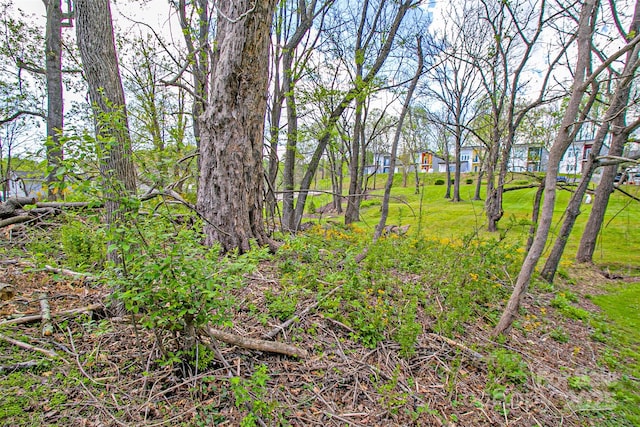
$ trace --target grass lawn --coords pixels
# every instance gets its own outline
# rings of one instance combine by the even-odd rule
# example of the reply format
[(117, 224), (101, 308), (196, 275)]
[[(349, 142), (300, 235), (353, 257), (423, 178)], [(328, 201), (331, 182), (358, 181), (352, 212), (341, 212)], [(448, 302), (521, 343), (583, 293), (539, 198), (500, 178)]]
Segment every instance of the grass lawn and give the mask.
[[(401, 177), (398, 173), (394, 179), (394, 184), (387, 223), (401, 225), (410, 224), (413, 233), (438, 239), (456, 239), (475, 233), (482, 237), (493, 238), (504, 238), (515, 243), (524, 244), (527, 238), (536, 188), (530, 188), (504, 192), (504, 215), (499, 224), (500, 233), (487, 233), (484, 200), (476, 201), (472, 200), (476, 184), (461, 184), (462, 203), (453, 203), (444, 198), (446, 188), (442, 185), (433, 185), (434, 180), (444, 174), (421, 174), (421, 179), (426, 181), (421, 194), (416, 195), (412, 179), (409, 179), (407, 188), (401, 187)], [(640, 204), (616, 191), (611, 198), (593, 261), (616, 270), (636, 270), (640, 265)], [(386, 175), (381, 173), (376, 179), (376, 189), (370, 191), (371, 198), (363, 202), (361, 213), (362, 226), (374, 228), (379, 219), (380, 207)], [(582, 213), (578, 218), (566, 248), (564, 259), (569, 263), (575, 254), (592, 205), (582, 204)], [(565, 190), (558, 192), (554, 221), (551, 231), (553, 236), (558, 232), (564, 218), (563, 214), (571, 193)], [(327, 193), (309, 198), (317, 208), (330, 202), (330, 197)], [(523, 176), (510, 176), (511, 180), (506, 187), (525, 184)], [(330, 191), (330, 181), (319, 181), (318, 189)], [(626, 190), (635, 195), (640, 195), (640, 187), (625, 186)], [(485, 197), (483, 185), (481, 197)]]

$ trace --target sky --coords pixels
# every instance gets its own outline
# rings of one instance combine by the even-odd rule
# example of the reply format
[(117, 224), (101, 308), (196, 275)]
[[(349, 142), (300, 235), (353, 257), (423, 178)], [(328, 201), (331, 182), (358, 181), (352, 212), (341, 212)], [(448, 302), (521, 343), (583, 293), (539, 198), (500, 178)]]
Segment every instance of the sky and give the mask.
[[(156, 28), (168, 27), (166, 24), (169, 18), (169, 6), (167, 0), (148, 0), (145, 2), (126, 0), (111, 0), (111, 5), (114, 22), (123, 28), (131, 25), (122, 15), (142, 21)], [(45, 18), (45, 7), (42, 0), (14, 0), (14, 6), (30, 14), (32, 13), (42, 18), (43, 22)], [(66, 0), (62, 0), (63, 4), (63, 11), (67, 11)]]

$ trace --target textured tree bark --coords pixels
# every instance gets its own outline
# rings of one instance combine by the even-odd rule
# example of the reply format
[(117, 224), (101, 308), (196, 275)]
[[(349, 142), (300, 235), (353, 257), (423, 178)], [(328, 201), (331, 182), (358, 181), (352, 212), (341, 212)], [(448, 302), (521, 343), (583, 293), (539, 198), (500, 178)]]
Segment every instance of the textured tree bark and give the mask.
[(219, 2), (216, 41), (217, 50), (211, 76), (211, 96), (207, 107), (201, 119), (200, 168), (197, 207), (204, 220), (205, 244), (212, 246), (219, 241), (223, 252), (237, 250), (241, 253), (249, 251), (253, 242), (259, 245), (272, 244), (265, 231), (263, 212), (264, 169), (262, 164), (268, 75), (269, 34), (276, 0), (240, 0), (232, 2)]
[(62, 161), (63, 153), (59, 138), (63, 128), (63, 101), (62, 68), (61, 19), (62, 21), (61, 0), (45, 0), (47, 15), (46, 34), (45, 38), (47, 94), (48, 103), (47, 112), (47, 140), (46, 151), (47, 161), (50, 171), (46, 178), (48, 199), (55, 201), (60, 193), (53, 188), (58, 181), (62, 182), (65, 178), (57, 179), (56, 170)]
[[(132, 209), (131, 197), (136, 193), (136, 179), (123, 90), (114, 40), (110, 6), (108, 0), (74, 0), (76, 21), (77, 41), (82, 60), (84, 73), (88, 83), (90, 100), (92, 104), (96, 129), (98, 156), (100, 160), (100, 170), (103, 189), (106, 222), (113, 240), (106, 245), (117, 244), (116, 230), (125, 223), (126, 216)], [(107, 260), (119, 268), (122, 264), (121, 253), (115, 250), (107, 251)], [(124, 306), (117, 302), (112, 309), (113, 315), (120, 316), (124, 314)]]

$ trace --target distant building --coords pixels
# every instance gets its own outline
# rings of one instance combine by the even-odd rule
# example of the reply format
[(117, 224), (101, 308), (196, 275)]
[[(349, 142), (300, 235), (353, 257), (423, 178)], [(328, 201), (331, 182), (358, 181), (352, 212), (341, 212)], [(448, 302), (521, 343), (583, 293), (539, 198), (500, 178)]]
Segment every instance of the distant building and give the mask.
[[(368, 175), (379, 173), (389, 173), (390, 167), (391, 158), (391, 154), (387, 152), (382, 152), (378, 153), (373, 153), (373, 164), (365, 166), (364, 173)], [(396, 165), (394, 169), (394, 173), (398, 173), (398, 166)]]
[(440, 157), (431, 151), (424, 151), (419, 153), (419, 166), (421, 172), (429, 172), (439, 171), (441, 163), (444, 166), (444, 159)]
[[(592, 138), (587, 140), (581, 140), (573, 142), (566, 151), (560, 162), (559, 169), (559, 173), (564, 174), (570, 174), (581, 175), (585, 164), (587, 161), (592, 149), (594, 141)], [(603, 155), (608, 153), (608, 147), (604, 146), (602, 152)]]
[[(482, 162), (483, 149), (480, 147), (462, 147), (460, 153), (460, 170), (462, 173), (473, 172), (479, 172)], [(446, 172), (446, 163), (444, 159), (431, 151), (424, 151), (419, 153), (420, 165), (421, 172)], [(452, 158), (449, 165), (449, 170), (453, 172), (455, 171), (455, 160)]]
[(510, 172), (543, 172), (547, 169), (549, 153), (545, 146), (537, 144), (516, 144), (512, 147), (509, 165)]

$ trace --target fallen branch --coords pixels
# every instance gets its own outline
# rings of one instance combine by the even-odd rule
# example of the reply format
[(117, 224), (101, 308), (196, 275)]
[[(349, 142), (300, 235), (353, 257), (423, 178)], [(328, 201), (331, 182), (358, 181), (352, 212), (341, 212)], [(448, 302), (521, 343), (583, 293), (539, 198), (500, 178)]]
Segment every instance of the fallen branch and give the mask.
[(42, 335), (46, 337), (53, 335), (53, 326), (51, 323), (51, 317), (50, 306), (47, 298), (47, 294), (43, 292), (39, 294), (39, 299), (41, 311), (42, 325)]
[(21, 216), (17, 216), (6, 219), (0, 221), (0, 228), (5, 227), (9, 225), (21, 223), (29, 221), (33, 219), (33, 217), (28, 215), (19, 215)]
[[(93, 311), (102, 307), (102, 304), (96, 303), (97, 304), (92, 304), (85, 307), (67, 310), (51, 314), (52, 318), (53, 317), (71, 316), (88, 312)], [(17, 325), (40, 321), (42, 320), (42, 314), (37, 314), (39, 315), (34, 315), (11, 319), (0, 322), (0, 326)]]
[(207, 327), (202, 330), (212, 339), (216, 339), (225, 343), (238, 346), (243, 348), (281, 354), (301, 358), (305, 358), (309, 355), (307, 351), (288, 344), (278, 342), (262, 340), (244, 337), (214, 329), (210, 327)]
[(34, 360), (29, 360), (31, 361), (23, 362), (15, 363), (15, 364), (7, 366), (0, 366), (0, 373), (8, 372), (12, 372), (20, 370), (27, 369), (38, 366), (38, 361)]
[(323, 301), (343, 286), (341, 284), (333, 289), (313, 304), (309, 306), (300, 312), (295, 314), (285, 322), (277, 326), (268, 333), (262, 336), (266, 339), (272, 339), (279, 333), (289, 326), (297, 320), (308, 313), (319, 305)]
[(56, 352), (38, 347), (32, 345), (21, 341), (16, 340), (7, 336), (3, 334), (0, 334), (0, 339), (1, 339), (9, 343), (21, 348), (42, 353), (51, 358), (58, 358), (58, 354)]
[(39, 208), (52, 208), (56, 209), (69, 208), (85, 208), (89, 207), (96, 208), (100, 208), (103, 206), (103, 202), (40, 202), (35, 205)]
[(95, 277), (89, 274), (77, 272), (70, 270), (62, 268), (58, 268), (47, 265), (45, 265), (44, 270), (46, 271), (64, 275), (69, 277), (76, 278), (80, 278), (90, 280), (95, 280)]
[(485, 356), (469, 348), (463, 344), (453, 340), (444, 336), (433, 333), (428, 333), (427, 336), (446, 343), (461, 350), (468, 355), (474, 360), (480, 362), (485, 361)]

